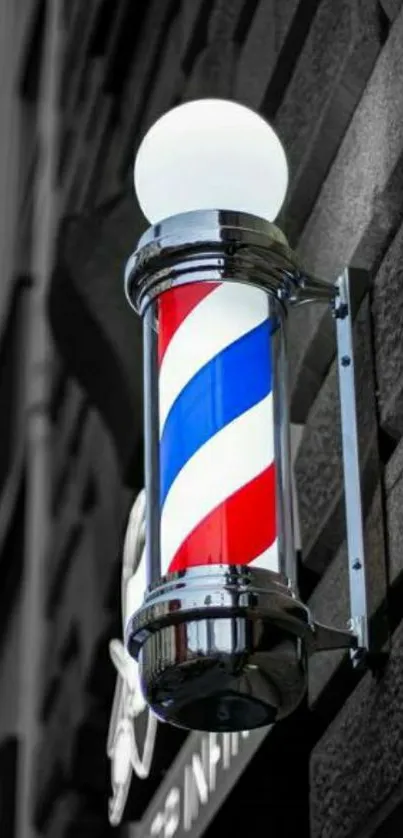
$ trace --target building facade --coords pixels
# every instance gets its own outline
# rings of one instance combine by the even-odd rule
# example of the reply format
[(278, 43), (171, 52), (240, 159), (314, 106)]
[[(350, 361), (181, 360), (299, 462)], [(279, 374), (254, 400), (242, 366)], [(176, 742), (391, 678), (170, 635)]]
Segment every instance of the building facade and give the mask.
[[(4, 0), (0, 3), (2, 83), (0, 258), (0, 364), (3, 440), (0, 456), (0, 561), (2, 572), (0, 635), (0, 832), (7, 838), (131, 835), (174, 835), (181, 826), (159, 814), (168, 793), (173, 760), (190, 741), (182, 732), (160, 726), (150, 778), (134, 780), (121, 827), (109, 827), (110, 768), (105, 747), (115, 682), (108, 641), (120, 635), (120, 582), (123, 539), (131, 506), (143, 483), (141, 324), (125, 302), (122, 285), (123, 266), (146, 224), (132, 196), (132, 165), (136, 149), (149, 125), (174, 104), (205, 96), (229, 98), (251, 106), (272, 122), (284, 144), (290, 167), (290, 191), (278, 222), (311, 272), (333, 281), (347, 264), (357, 270), (355, 285), (357, 385), (367, 553), (371, 574), (372, 629), (380, 632), (387, 617), (391, 634), (391, 655), (380, 679), (352, 670), (345, 654), (320, 654), (310, 661), (308, 699), (296, 714), (263, 738), (202, 828), (210, 838), (228, 828), (324, 838), (395, 838), (403, 829), (403, 648), (402, 609), (403, 375), (401, 251), (403, 244), (403, 8), (399, 0), (37, 0)], [(295, 461), (301, 539), (300, 588), (318, 619), (344, 626), (349, 614), (335, 339), (329, 311), (318, 305), (293, 312), (290, 327), (291, 414), (302, 433)]]

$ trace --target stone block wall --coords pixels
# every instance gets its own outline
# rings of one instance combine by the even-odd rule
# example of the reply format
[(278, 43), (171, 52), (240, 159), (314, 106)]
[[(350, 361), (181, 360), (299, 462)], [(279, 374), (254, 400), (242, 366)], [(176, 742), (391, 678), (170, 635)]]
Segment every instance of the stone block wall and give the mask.
[[(74, 62), (76, 75), (65, 72), (63, 127), (60, 143), (60, 188), (68, 221), (59, 232), (58, 256), (49, 301), (49, 318), (66, 377), (55, 410), (54, 475), (54, 540), (49, 558), (49, 641), (45, 664), (43, 715), (47, 745), (40, 758), (36, 819), (42, 834), (68, 836), (70, 808), (76, 829), (101, 836), (106, 825), (88, 805), (85, 788), (72, 782), (77, 730), (106, 737), (108, 685), (102, 697), (90, 674), (117, 618), (118, 554), (129, 499), (141, 483), (142, 414), (141, 325), (124, 304), (121, 279), (124, 260), (146, 224), (133, 200), (131, 170), (134, 153), (147, 127), (170, 106), (194, 97), (223, 96), (251, 105), (272, 121), (284, 143), (290, 166), (290, 189), (279, 222), (306, 265), (317, 274), (333, 281), (345, 265), (366, 271), (367, 284), (355, 273), (355, 352), (367, 554), (371, 577), (371, 625), (374, 632), (383, 629), (386, 613), (392, 629), (392, 652), (382, 678), (352, 672), (344, 654), (320, 655), (311, 661), (309, 683), (310, 835), (314, 838), (361, 838), (400, 835), (403, 828), (402, 736), (403, 704), (402, 661), (403, 333), (402, 251), (403, 245), (403, 6), (401, 0), (146, 0), (111, 4), (105, 1), (75, 5), (65, 30), (65, 63)], [(293, 421), (304, 426), (295, 466), (302, 546), (302, 581), (309, 579), (310, 604), (317, 618), (343, 626), (349, 614), (338, 400), (338, 375), (332, 317), (322, 305), (295, 310), (290, 317), (291, 412)], [(89, 795), (105, 794), (105, 776), (88, 766), (95, 783)], [(77, 590), (84, 591), (91, 606), (87, 613), (75, 606)], [(86, 21), (86, 37), (79, 42), (76, 33)], [(99, 130), (88, 129), (91, 112)], [(275, 820), (266, 829), (276, 834)]]
[(114, 670), (108, 659), (108, 640), (119, 633), (119, 584), (122, 538), (133, 492), (122, 484), (115, 452), (109, 435), (99, 415), (92, 409), (79, 385), (67, 376), (62, 364), (55, 382), (53, 403), (54, 463), (53, 527), (47, 560), (46, 587), (47, 642), (43, 652), (42, 693), (40, 711), (43, 735), (38, 752), (34, 821), (40, 833), (56, 836), (68, 835), (65, 828), (80, 829), (81, 819), (86, 818), (88, 835), (104, 834), (107, 821), (107, 803), (109, 792), (109, 768), (106, 755), (105, 738), (114, 686)]

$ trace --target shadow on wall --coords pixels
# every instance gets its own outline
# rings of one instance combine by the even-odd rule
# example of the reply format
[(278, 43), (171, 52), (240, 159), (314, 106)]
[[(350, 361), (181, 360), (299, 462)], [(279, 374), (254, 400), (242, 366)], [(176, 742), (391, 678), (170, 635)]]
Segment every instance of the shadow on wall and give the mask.
[(139, 483), (134, 477), (142, 467), (142, 333), (140, 320), (128, 306), (123, 292), (123, 273), (125, 263), (142, 231), (140, 219), (135, 217), (133, 201), (130, 196), (121, 195), (90, 215), (66, 221), (59, 235), (58, 254), (49, 292), (48, 311), (52, 331), (57, 347), (69, 370), (88, 394), (91, 401), (99, 410), (114, 439), (124, 481), (132, 485)]

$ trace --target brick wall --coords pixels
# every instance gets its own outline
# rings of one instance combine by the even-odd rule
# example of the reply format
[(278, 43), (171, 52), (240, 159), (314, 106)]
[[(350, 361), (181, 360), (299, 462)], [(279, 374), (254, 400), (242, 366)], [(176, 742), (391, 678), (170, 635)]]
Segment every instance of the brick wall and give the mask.
[[(391, 658), (381, 680), (352, 674), (343, 654), (317, 656), (309, 669), (311, 838), (399, 835), (403, 826), (402, 727), (403, 723), (401, 595), (402, 583), (403, 400), (402, 287), (403, 210), (403, 10), (401, 0), (155, 0), (134, 4), (119, 2), (113, 10), (107, 1), (75, 5), (66, 26), (64, 129), (61, 139), (60, 182), (67, 212), (76, 218), (63, 228), (49, 307), (56, 342), (72, 379), (65, 380), (55, 412), (54, 539), (49, 558), (49, 617), (53, 620), (47, 655), (43, 710), (46, 746), (39, 761), (37, 821), (46, 835), (65, 835), (71, 800), (77, 824), (90, 823), (84, 788), (72, 787), (73, 731), (87, 725), (88, 735), (104, 736), (107, 698), (88, 688), (89, 673), (96, 663), (100, 636), (107, 635), (116, 613), (105, 595), (111, 592), (129, 492), (141, 478), (141, 325), (122, 302), (122, 264), (146, 223), (132, 201), (130, 168), (136, 147), (149, 124), (174, 103), (199, 96), (226, 96), (253, 106), (274, 123), (284, 143), (290, 164), (290, 191), (279, 223), (312, 271), (331, 280), (347, 264), (369, 272), (369, 288), (357, 300), (355, 334), (367, 549), (373, 582), (371, 601), (374, 627), (383, 619), (386, 599), (381, 563), (386, 560), (388, 571), (388, 611), (393, 634)], [(291, 418), (305, 426), (296, 462), (304, 572), (316, 616), (343, 626), (348, 616), (347, 580), (334, 339), (331, 317), (321, 306), (300, 309), (291, 316)], [(89, 768), (94, 796), (106, 788), (98, 769)], [(74, 609), (75, 592), (85, 590), (92, 609)], [(103, 834), (96, 818), (85, 834)], [(58, 789), (49, 796), (50, 782)], [(91, 405), (101, 410), (102, 422)]]

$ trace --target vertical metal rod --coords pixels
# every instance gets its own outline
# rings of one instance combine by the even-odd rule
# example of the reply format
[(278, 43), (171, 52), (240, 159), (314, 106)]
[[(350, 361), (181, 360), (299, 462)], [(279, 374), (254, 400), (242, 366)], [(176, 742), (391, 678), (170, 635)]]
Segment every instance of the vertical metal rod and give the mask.
[(368, 610), (362, 502), (360, 471), (355, 379), (353, 335), (352, 324), (349, 270), (345, 269), (335, 285), (338, 291), (335, 308), (340, 396), (342, 441), (348, 556), (351, 618), (350, 627), (358, 637), (358, 649), (351, 652), (356, 662), (362, 657), (362, 652), (369, 652)]
[(145, 314), (143, 327), (144, 341), (143, 369), (144, 375), (144, 451), (146, 506), (146, 582), (148, 586), (160, 578), (161, 574), (160, 559), (160, 504), (159, 433), (152, 432), (156, 422), (159, 429), (158, 375), (157, 342), (154, 332), (154, 325), (155, 312), (154, 305), (150, 305)]
[(269, 299), (271, 320), (277, 319), (278, 327), (273, 338), (273, 364), (274, 386), (273, 390), (274, 406), (274, 422), (275, 452), (277, 479), (277, 520), (280, 557), (280, 571), (284, 573), (291, 584), (293, 591), (297, 594), (297, 583), (295, 538), (294, 534), (291, 455), (289, 405), (288, 371), (286, 337), (286, 318), (280, 307)]

